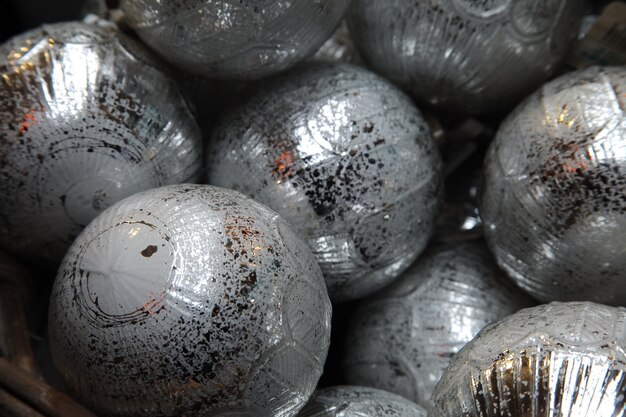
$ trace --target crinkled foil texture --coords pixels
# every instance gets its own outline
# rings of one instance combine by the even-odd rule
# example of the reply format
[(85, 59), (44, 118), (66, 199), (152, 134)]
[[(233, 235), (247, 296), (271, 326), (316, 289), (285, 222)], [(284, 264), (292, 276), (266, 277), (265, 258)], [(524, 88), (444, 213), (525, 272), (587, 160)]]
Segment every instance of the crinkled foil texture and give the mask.
[(499, 263), (518, 284), (536, 298), (543, 301), (589, 300), (606, 304), (625, 305), (626, 298), (626, 69), (622, 67), (592, 68), (563, 76), (547, 84), (517, 108), (502, 125), (486, 159), (484, 186), (481, 202), (481, 214), (484, 220), (486, 237)]
[(397, 277), (423, 249), (432, 233), (442, 194), (441, 160), (427, 124), (408, 98), (392, 85), (369, 71), (346, 64), (317, 64), (276, 79), (245, 102), (225, 114), (216, 127), (208, 153), (207, 171), (209, 183), (238, 190), (278, 211), (308, 242), (324, 273), (331, 298), (337, 300), (355, 299), (375, 291)]
[(448, 369), (433, 394), (433, 405), (429, 410), (429, 416), (436, 417), (557, 416), (586, 416), (609, 417), (620, 416), (626, 414), (626, 310), (587, 302), (555, 303), (524, 310), (485, 329), (465, 347)]
[(353, 39), (367, 63), (377, 71), (406, 88), (422, 101), (452, 111), (474, 113), (501, 111), (503, 106), (512, 105), (537, 88), (550, 75), (567, 52), (578, 33), (577, 28), (585, 13), (584, 0), (432, 0), (428, 1), (396, 0), (382, 1), (354, 0), (347, 16)]
[(426, 417), (426, 410), (400, 396), (377, 389), (353, 386), (335, 386), (316, 391), (310, 402), (303, 408), (297, 417)]
[(14, 38), (0, 47), (0, 218), (0, 246), (25, 258), (59, 262), (74, 238), (97, 214), (113, 203), (136, 192), (162, 185), (196, 180), (201, 169), (202, 147), (199, 129), (193, 120), (176, 86), (142, 48), (113, 28), (79, 23), (63, 23), (44, 26)]
[(425, 407), (429, 406), (432, 392), (454, 355), (486, 325), (534, 304), (524, 293), (507, 282), (506, 278), (496, 265), (485, 245), (479, 241), (442, 246), (431, 248), (397, 280), (384, 290), (363, 302), (353, 315), (345, 345), (344, 367), (347, 380), (350, 384), (371, 386), (399, 394)]
[(314, 53), (334, 31), (346, 12), (350, 0), (167, 0), (122, 0), (121, 7), (125, 14), (127, 22), (147, 44), (172, 63), (187, 71), (213, 78), (248, 79), (260, 78), (284, 70)]
[(49, 329), (51, 351), (56, 367), (73, 394), (101, 416), (294, 416), (312, 393), (322, 372), (330, 340), (330, 303), (321, 273), (308, 247), (276, 213), (236, 192), (209, 186), (181, 184), (139, 193), (116, 204), (97, 217), (74, 242), (59, 271), (51, 297)]

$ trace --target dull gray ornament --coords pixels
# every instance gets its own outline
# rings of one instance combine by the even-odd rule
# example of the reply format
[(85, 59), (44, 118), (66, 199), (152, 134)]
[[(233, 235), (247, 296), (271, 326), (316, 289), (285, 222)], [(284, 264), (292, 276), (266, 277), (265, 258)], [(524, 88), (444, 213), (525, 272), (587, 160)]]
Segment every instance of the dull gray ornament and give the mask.
[(426, 410), (400, 396), (377, 389), (354, 386), (335, 386), (318, 390), (306, 406), (299, 412), (298, 417), (426, 417)]
[(626, 116), (625, 110), (626, 67), (596, 67), (563, 76), (547, 84), (524, 102), (503, 122), (486, 158), (484, 184), (480, 205), (486, 238), (499, 264), (519, 286), (541, 301), (562, 301), (585, 300), (624, 306), (626, 299)]
[(313, 54), (333, 32), (343, 17), (350, 0), (258, 0), (254, 1), (220, 0), (122, 0), (121, 9), (125, 14), (126, 21), (150, 47), (173, 64), (187, 71), (211, 78), (244, 79), (256, 79), (282, 71)]
[(74, 395), (100, 415), (115, 416), (293, 416), (302, 407), (314, 390), (322, 371), (329, 345), (331, 307), (321, 273), (308, 247), (276, 213), (237, 192), (210, 186), (184, 184), (159, 188), (134, 195), (112, 206), (95, 219), (75, 241), (59, 270), (52, 293), (49, 314), (49, 333), (52, 358), (63, 380)]
[(0, 247), (31, 260), (58, 263), (75, 237), (97, 214), (113, 203), (136, 192), (161, 185), (197, 180), (201, 168), (202, 148), (200, 132), (175, 84), (161, 69), (160, 65), (141, 46), (125, 36), (110, 24), (100, 21), (100, 24), (64, 23), (43, 26), (11, 39), (0, 47), (0, 175), (3, 185), (0, 189)]
[(401, 395), (425, 407), (429, 406), (432, 392), (454, 355), (486, 325), (514, 313), (520, 309), (532, 305), (532, 301), (521, 291), (508, 283), (503, 272), (499, 270), (484, 243), (479, 241), (435, 247), (429, 250), (399, 278), (387, 288), (365, 300), (353, 314), (345, 346), (344, 368), (347, 381), (352, 384), (376, 387)]
[(409, 99), (389, 82), (362, 68), (346, 64), (309, 64), (275, 80), (254, 93), (250, 98), (224, 114), (215, 129), (209, 147), (206, 167), (209, 183), (238, 190), (278, 211), (310, 245), (323, 271), (331, 298), (335, 300), (355, 299), (376, 291), (397, 277), (424, 248), (433, 231), (435, 219), (442, 199), (441, 157), (425, 120)]
[(428, 415), (432, 417), (487, 417), (510, 416), (514, 417), (575, 416), (613, 417), (626, 414), (626, 353), (626, 309), (585, 302), (553, 303), (523, 310), (485, 329), (461, 351), (447, 370), (434, 392)]
[(438, 0), (424, 1), (402, 0), (380, 1), (354, 0), (347, 17), (354, 42), (369, 66), (413, 93), (420, 100), (443, 109), (465, 113), (480, 113), (500, 110), (504, 107), (513, 105), (536, 88), (554, 72), (578, 34), (578, 27), (585, 13), (585, 0)]

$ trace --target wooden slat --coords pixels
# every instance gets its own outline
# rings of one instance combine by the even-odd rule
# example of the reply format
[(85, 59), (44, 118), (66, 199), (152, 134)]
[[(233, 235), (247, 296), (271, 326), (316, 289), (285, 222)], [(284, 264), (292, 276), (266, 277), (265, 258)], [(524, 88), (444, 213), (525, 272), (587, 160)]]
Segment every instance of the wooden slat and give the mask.
[(0, 389), (0, 415), (6, 417), (45, 417), (45, 416), (29, 406), (8, 392), (1, 388)]
[(41, 412), (51, 417), (95, 417), (95, 415), (70, 397), (54, 389), (43, 382), (36, 377), (22, 370), (10, 362), (5, 358), (0, 357), (0, 386), (13, 393), (18, 397)]

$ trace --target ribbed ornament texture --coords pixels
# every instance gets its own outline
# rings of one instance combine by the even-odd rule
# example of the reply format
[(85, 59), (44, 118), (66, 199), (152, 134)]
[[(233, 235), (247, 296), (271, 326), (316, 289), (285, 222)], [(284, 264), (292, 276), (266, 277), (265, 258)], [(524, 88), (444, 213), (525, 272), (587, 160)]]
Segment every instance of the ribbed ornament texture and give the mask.
[(465, 347), (448, 369), (433, 394), (433, 405), (429, 410), (429, 417), (489, 417), (512, 416), (546, 417), (551, 416), (590, 417), (617, 417), (626, 414), (626, 308), (616, 308), (588, 302), (554, 303), (524, 310), (485, 329)]

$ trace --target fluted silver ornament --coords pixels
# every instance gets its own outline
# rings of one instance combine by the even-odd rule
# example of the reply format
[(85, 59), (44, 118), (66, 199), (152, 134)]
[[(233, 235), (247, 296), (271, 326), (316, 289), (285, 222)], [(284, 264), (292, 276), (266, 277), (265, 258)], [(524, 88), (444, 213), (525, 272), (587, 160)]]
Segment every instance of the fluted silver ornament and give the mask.
[(276, 213), (237, 192), (209, 186), (183, 184), (159, 188), (134, 195), (112, 206), (95, 219), (74, 242), (58, 273), (51, 297), (49, 329), (50, 345), (55, 365), (66, 384), (77, 397), (100, 415), (115, 416), (293, 416), (302, 407), (314, 390), (321, 373), (329, 345), (331, 308), (322, 275), (308, 247)]
[(377, 290), (398, 276), (424, 248), (432, 232), (442, 193), (441, 161), (427, 124), (410, 100), (389, 82), (364, 69), (346, 64), (317, 64), (302, 68), (283, 76), (256, 92), (251, 98), (225, 114), (215, 128), (208, 155), (207, 170), (209, 183), (239, 190), (279, 212), (307, 240), (323, 271), (332, 300), (356, 299)]
[(547, 84), (518, 107), (503, 123), (489, 151), (485, 164), (484, 188), (480, 204), (486, 238), (500, 266), (507, 271), (517, 284), (536, 298), (543, 301), (587, 300), (617, 305), (626, 305), (626, 67), (596, 67), (563, 76)]
[(505, 276), (497, 267), (486, 247), (479, 241), (431, 248), (397, 280), (387, 288), (361, 304), (353, 315), (346, 341), (344, 368), (347, 380), (350, 384), (370, 386), (396, 393), (428, 408), (432, 392), (454, 355), (486, 325), (531, 305), (531, 301), (524, 293), (508, 283)]
[(335, 386), (316, 391), (309, 403), (299, 412), (298, 417), (426, 417), (426, 410), (400, 396), (377, 389), (354, 386)]
[(42, 259), (54, 263), (59, 262), (74, 238), (97, 214), (113, 203), (136, 192), (158, 186), (196, 180), (201, 169), (202, 149), (200, 132), (176, 86), (143, 48), (109, 24), (88, 24), (76, 22), (42, 26), (12, 39), (0, 46), (0, 238), (0, 247), (34, 261)]
[(255, 79), (282, 71), (313, 54), (333, 32), (343, 17), (349, 4), (349, 0), (244, 0), (121, 0), (121, 9), (125, 14), (127, 22), (149, 46), (173, 64), (187, 71), (211, 78), (246, 79)]
[(501, 110), (503, 106), (513, 105), (537, 87), (552, 74), (578, 35), (578, 27), (585, 13), (584, 0), (433, 0), (425, 1), (403, 0), (376, 1), (368, 0), (353, 0), (348, 16), (349, 26), (354, 41), (367, 63), (374, 69), (413, 93), (420, 100), (444, 109), (466, 113), (478, 113)]
[(483, 417), (510, 416), (514, 417), (581, 416), (611, 417), (624, 415), (626, 411), (626, 309), (585, 302), (555, 303), (524, 310), (482, 330), (476, 338), (466, 346), (450, 365), (434, 392), (428, 415), (432, 417)]

